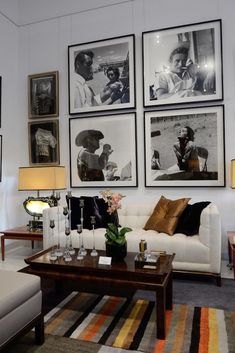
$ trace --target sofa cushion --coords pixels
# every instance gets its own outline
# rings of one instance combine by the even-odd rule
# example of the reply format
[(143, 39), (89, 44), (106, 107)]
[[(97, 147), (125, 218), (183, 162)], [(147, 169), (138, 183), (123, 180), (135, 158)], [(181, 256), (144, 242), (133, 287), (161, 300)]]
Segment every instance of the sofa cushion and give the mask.
[(181, 215), (179, 219), (179, 221), (175, 231), (175, 233), (182, 233), (188, 236), (191, 236), (199, 233), (200, 219), (202, 210), (210, 204), (210, 202), (209, 201), (205, 201), (203, 202), (199, 202), (192, 204), (188, 204)]
[(146, 223), (144, 227), (145, 230), (155, 230), (159, 232), (167, 233), (169, 235), (173, 235), (177, 225), (179, 217), (182, 213), (189, 202), (190, 198), (184, 198), (175, 200), (171, 200), (162, 196), (155, 207), (153, 212)]
[[(90, 218), (91, 216), (95, 216), (96, 220), (95, 228), (106, 228), (108, 223), (115, 223), (118, 227), (118, 217), (116, 212), (115, 217), (107, 212), (108, 205), (103, 199), (96, 196), (91, 197), (85, 196), (79, 197), (70, 197), (71, 203), (71, 229), (77, 229), (77, 224), (81, 223), (81, 215), (80, 200), (82, 199), (84, 200), (83, 217), (83, 229), (92, 229)], [(68, 197), (67, 202), (68, 204)]]

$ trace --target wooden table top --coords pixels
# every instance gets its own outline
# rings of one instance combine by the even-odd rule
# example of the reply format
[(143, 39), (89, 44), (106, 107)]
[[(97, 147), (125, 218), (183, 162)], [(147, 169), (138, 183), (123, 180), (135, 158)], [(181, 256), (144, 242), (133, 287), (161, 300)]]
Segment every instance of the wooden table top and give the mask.
[(175, 254), (161, 256), (159, 264), (157, 265), (155, 269), (142, 269), (136, 268), (134, 260), (136, 253), (128, 252), (123, 262), (114, 262), (110, 265), (98, 264), (99, 256), (106, 256), (106, 251), (98, 250), (98, 257), (93, 257), (89, 255), (89, 249), (87, 254), (83, 260), (76, 260), (78, 249), (75, 249), (76, 251), (75, 255), (72, 255), (72, 261), (68, 262), (64, 261), (63, 257), (58, 258), (55, 262), (50, 260), (50, 249), (46, 249), (24, 260), (33, 270), (40, 270), (40, 272), (46, 271), (62, 273), (69, 273), (92, 274), (99, 276), (103, 276), (112, 278), (117, 277), (125, 278), (138, 277), (138, 278), (143, 277), (147, 279), (151, 282), (161, 282), (172, 269), (172, 262)]

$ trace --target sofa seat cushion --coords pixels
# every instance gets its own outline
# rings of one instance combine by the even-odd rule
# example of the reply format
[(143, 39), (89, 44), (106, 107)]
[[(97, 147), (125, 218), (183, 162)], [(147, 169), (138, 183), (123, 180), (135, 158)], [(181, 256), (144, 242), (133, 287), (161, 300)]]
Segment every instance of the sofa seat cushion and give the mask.
[(36, 294), (41, 290), (41, 286), (40, 277), (24, 273), (5, 270), (0, 270), (0, 284), (1, 282), (0, 291), (0, 319), (28, 300)]
[(170, 254), (175, 253), (174, 261), (190, 262), (209, 263), (210, 259), (209, 254), (210, 256), (209, 248), (200, 242), (198, 235), (190, 237), (180, 233), (177, 233), (172, 237), (165, 233), (159, 233), (153, 230), (145, 231), (137, 228), (130, 232), (126, 234), (127, 242), (127, 251), (138, 252), (139, 250), (139, 243), (141, 239), (145, 239), (147, 243), (147, 250), (151, 251), (158, 250), (165, 251)]

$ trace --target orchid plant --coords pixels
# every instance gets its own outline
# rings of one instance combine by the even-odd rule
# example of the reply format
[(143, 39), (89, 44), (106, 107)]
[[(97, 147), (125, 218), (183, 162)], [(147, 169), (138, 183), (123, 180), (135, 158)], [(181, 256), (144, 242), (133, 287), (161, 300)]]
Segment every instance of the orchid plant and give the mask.
[(100, 193), (102, 197), (108, 205), (108, 207), (107, 212), (110, 214), (114, 213), (117, 210), (121, 208), (121, 204), (120, 201), (126, 196), (119, 193), (115, 193), (113, 192), (109, 189), (105, 190), (100, 192)]
[[(105, 235), (106, 240), (108, 244), (115, 244), (119, 246), (125, 244), (126, 240), (125, 235), (128, 232), (132, 230), (132, 229), (128, 227), (124, 227), (120, 229), (114, 224), (112, 223), (108, 223)], [(103, 198), (108, 205), (107, 213), (112, 214), (116, 211), (121, 208), (121, 204), (120, 202), (125, 196), (119, 193), (114, 193), (110, 189), (102, 191), (100, 193)]]

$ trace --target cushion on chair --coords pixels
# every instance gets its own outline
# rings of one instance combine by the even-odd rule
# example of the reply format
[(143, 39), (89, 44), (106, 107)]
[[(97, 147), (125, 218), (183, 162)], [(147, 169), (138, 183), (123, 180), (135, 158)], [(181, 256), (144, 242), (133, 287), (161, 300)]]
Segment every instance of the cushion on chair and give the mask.
[(155, 231), (166, 233), (170, 235), (173, 235), (177, 225), (179, 217), (180, 216), (190, 200), (190, 198), (184, 198), (176, 200), (172, 200), (168, 199), (163, 196), (162, 195), (160, 199), (155, 207), (153, 212), (146, 223), (144, 227), (145, 230), (157, 230)]
[[(118, 227), (118, 218), (114, 219), (113, 215), (109, 215), (107, 211), (108, 205), (103, 198), (99, 198), (98, 196), (90, 197), (85, 196), (77, 197), (72, 196), (70, 199), (71, 201), (71, 229), (77, 229), (77, 224), (81, 224), (81, 215), (80, 200), (82, 199), (84, 200), (83, 217), (83, 229), (92, 229), (90, 218), (91, 216), (95, 216), (96, 220), (95, 228), (106, 228), (108, 223), (115, 223)], [(68, 196), (67, 199), (68, 204)]]
[(0, 270), (0, 284), (1, 282), (0, 291), (0, 318), (1, 318), (16, 308), (39, 292), (41, 288), (41, 284), (40, 277), (34, 275), (17, 272), (4, 270)]

